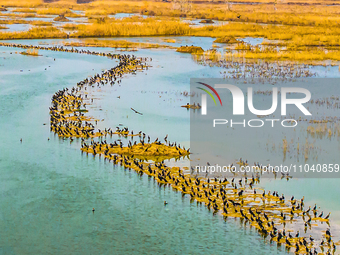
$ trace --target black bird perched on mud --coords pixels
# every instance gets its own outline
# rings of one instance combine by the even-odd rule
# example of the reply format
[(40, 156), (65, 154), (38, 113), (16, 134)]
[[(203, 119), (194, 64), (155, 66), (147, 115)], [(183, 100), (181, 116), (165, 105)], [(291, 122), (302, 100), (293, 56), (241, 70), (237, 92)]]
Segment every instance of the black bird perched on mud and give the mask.
[(298, 253), (299, 251), (299, 247), (297, 243), (296, 244), (296, 248), (295, 252)]
[(330, 212), (325, 218), (325, 219), (329, 219), (330, 215)]

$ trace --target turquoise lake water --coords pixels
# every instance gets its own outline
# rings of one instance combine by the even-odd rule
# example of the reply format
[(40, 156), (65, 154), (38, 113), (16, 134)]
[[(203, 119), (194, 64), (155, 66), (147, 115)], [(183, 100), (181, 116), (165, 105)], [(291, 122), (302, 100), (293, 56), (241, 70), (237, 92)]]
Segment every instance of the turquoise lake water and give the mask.
[[(79, 80), (115, 66), (118, 62), (103, 57), (59, 52), (39, 51), (40, 58), (15, 54), (22, 49), (0, 47), (0, 142), (0, 244), (0, 254), (284, 254), (284, 250), (264, 239), (252, 228), (243, 226), (238, 219), (229, 219), (225, 222), (220, 215), (213, 216), (205, 207), (190, 202), (190, 198), (167, 188), (159, 188), (157, 183), (145, 176), (140, 177), (133, 171), (129, 171), (100, 159), (82, 154), (80, 150), (80, 141), (76, 140), (70, 144), (69, 140), (60, 139), (49, 131), (49, 109), (52, 95), (60, 89), (73, 87)], [(107, 87), (91, 91), (95, 99), (89, 114), (101, 120), (98, 124), (99, 128), (114, 127), (120, 124), (136, 131), (142, 130), (154, 138), (168, 135), (170, 140), (189, 147), (189, 112), (178, 107), (187, 103), (188, 99), (180, 93), (189, 89), (189, 77), (218, 77), (219, 69), (198, 65), (187, 55), (168, 50), (140, 50), (135, 55), (154, 58), (148, 71), (124, 77), (121, 86)], [(260, 185), (269, 189), (305, 198), (307, 206), (316, 203), (325, 211), (332, 211), (332, 224), (340, 223), (339, 180), (292, 179), (288, 181), (263, 180)], [(40, 40), (15, 42), (26, 44), (37, 44)], [(132, 113), (130, 107), (142, 112), (142, 116)], [(317, 67), (323, 75), (328, 69)], [(95, 47), (96, 51), (112, 51)], [(339, 76), (333, 67), (334, 77)], [(165, 199), (169, 204), (164, 206)]]

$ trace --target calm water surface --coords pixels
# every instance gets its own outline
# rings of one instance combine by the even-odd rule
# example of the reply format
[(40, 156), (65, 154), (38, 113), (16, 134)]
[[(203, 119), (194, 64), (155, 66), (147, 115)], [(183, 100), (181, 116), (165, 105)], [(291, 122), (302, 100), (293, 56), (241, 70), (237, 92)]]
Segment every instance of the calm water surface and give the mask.
[[(283, 250), (263, 240), (255, 230), (242, 225), (239, 220), (230, 219), (225, 222), (221, 216), (213, 216), (205, 207), (190, 203), (189, 198), (167, 188), (159, 188), (157, 184), (146, 176), (140, 177), (133, 171), (124, 170), (100, 159), (80, 153), (80, 141), (71, 142), (61, 139), (49, 132), (49, 108), (52, 95), (59, 89), (72, 87), (79, 81), (116, 65), (116, 61), (101, 57), (58, 52), (40, 51), (40, 58), (14, 54), (22, 49), (0, 47), (0, 132), (0, 229), (0, 254), (152, 254), (284, 254)], [(97, 127), (114, 127), (121, 123), (136, 131), (143, 130), (154, 139), (168, 134), (170, 140), (189, 146), (189, 112), (178, 107), (189, 100), (179, 94), (189, 88), (189, 77), (217, 77), (220, 69), (198, 66), (189, 55), (175, 53), (169, 50), (137, 51), (138, 56), (152, 56), (152, 67), (146, 72), (124, 78), (120, 86), (108, 87), (91, 91), (96, 99), (90, 109), (91, 115), (102, 120)], [(319, 202), (325, 210), (340, 211), (336, 194), (339, 186), (337, 180), (307, 180), (286, 182), (268, 181), (262, 185), (291, 192), (309, 199), (310, 203)], [(130, 107), (142, 112), (142, 116), (131, 112)], [(28, 44), (37, 43), (41, 40), (16, 42)], [(326, 186), (333, 188), (334, 194), (329, 192)], [(110, 51), (96, 47), (97, 51)], [(164, 200), (170, 203), (164, 208)], [(92, 213), (93, 206), (97, 211)]]

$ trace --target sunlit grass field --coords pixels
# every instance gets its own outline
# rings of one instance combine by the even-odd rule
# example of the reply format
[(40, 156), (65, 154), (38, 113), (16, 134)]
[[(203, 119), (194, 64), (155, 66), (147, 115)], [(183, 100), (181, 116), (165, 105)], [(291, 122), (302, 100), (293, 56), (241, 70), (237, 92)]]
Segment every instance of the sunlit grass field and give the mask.
[[(257, 4), (235, 4), (231, 2), (213, 2), (207, 1), (198, 3), (194, 2), (185, 4), (149, 1), (95, 1), (85, 4), (78, 4), (74, 1), (59, 1), (48, 3), (41, 1), (11, 1), (1, 0), (0, 4), (5, 8), (15, 8), (10, 12), (2, 11), (3, 16), (0, 20), (0, 24), (30, 24), (34, 26), (28, 31), (15, 32), (7, 30), (3, 25), (0, 35), (1, 40), (15, 39), (56, 38), (114, 37), (155, 36), (200, 36), (217, 38), (228, 37), (240, 38), (249, 37), (261, 37), (265, 39), (260, 48), (242, 44), (236, 46), (236, 51), (228, 52), (228, 56), (232, 55), (236, 57), (254, 59), (289, 60), (331, 60), (338, 61), (340, 57), (340, 29), (338, 25), (340, 21), (340, 2), (334, 1), (293, 1), (268, 3), (263, 1), (253, 1)], [(51, 22), (24, 19), (30, 17), (42, 18), (48, 15), (62, 15), (75, 18), (87, 18), (88, 24), (67, 23), (61, 27), (54, 26)], [(211, 19), (215, 21), (229, 21), (229, 24), (217, 25), (191, 26), (189, 22), (184, 22), (179, 18), (196, 19)], [(109, 16), (117, 13), (140, 13), (149, 16), (145, 18), (136, 16), (120, 19), (116, 19)], [(82, 13), (75, 13), (76, 9)]]

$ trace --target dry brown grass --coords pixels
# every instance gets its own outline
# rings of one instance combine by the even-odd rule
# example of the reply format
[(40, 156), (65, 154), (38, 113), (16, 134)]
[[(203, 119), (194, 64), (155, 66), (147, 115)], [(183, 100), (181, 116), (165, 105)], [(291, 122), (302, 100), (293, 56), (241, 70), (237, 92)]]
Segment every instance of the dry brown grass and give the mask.
[(13, 20), (5, 19), (7, 20), (0, 20), (0, 24), (28, 24), (29, 22), (30, 21), (17, 19)]
[(31, 28), (29, 31), (21, 32), (10, 32), (0, 33), (0, 40), (21, 39), (37, 39), (58, 38), (66, 38), (67, 34), (54, 27), (45, 27), (43, 28), (39, 27), (33, 27), (35, 28)]
[(189, 25), (182, 22), (175, 21), (169, 20), (159, 20), (151, 18), (143, 19), (136, 17), (131, 18), (127, 18), (122, 21), (118, 21), (114, 20), (111, 22), (99, 23), (95, 23), (88, 25), (79, 25), (76, 33), (72, 34), (72, 37), (106, 37), (129, 36), (153, 36), (176, 35), (181, 35), (188, 34), (190, 30)]
[(197, 46), (182, 46), (180, 47), (175, 51), (183, 53), (200, 54), (203, 54), (204, 50), (201, 47)]
[(128, 48), (138, 49), (159, 48), (173, 48), (166, 45), (157, 44), (153, 43), (147, 43), (133, 42), (125, 40), (110, 40), (102, 39), (104, 40), (92, 39), (86, 39), (79, 42), (73, 42), (65, 41), (64, 40), (63, 45), (67, 46), (80, 47), (103, 47), (130, 49)]
[(72, 31), (77, 30), (78, 30), (78, 26), (80, 25), (74, 24), (68, 23), (70, 24), (66, 24), (62, 26), (63, 29)]
[[(290, 4), (286, 2), (280, 2), (274, 6), (273, 2), (255, 1), (263, 4), (250, 5), (246, 4), (232, 4), (230, 10), (226, 10), (226, 5), (213, 3), (206, 1), (198, 3), (194, 1), (191, 10), (182, 11), (171, 3), (148, 1), (118, 1), (98, 0), (88, 4), (77, 5), (75, 0), (67, 0), (46, 4), (39, 1), (18, 0), (13, 6), (21, 6), (19, 15), (8, 14), (14, 20), (1, 20), (0, 24), (24, 23), (23, 24), (34, 23), (23, 20), (24, 15), (35, 15), (34, 12), (45, 15), (49, 14), (71, 16), (81, 16), (71, 11), (76, 9), (83, 10), (92, 24), (86, 25), (73, 25), (67, 24), (63, 28), (74, 32), (69, 37), (105, 37), (128, 36), (158, 36), (167, 35), (204, 36), (218, 38), (215, 42), (228, 42), (225, 38), (262, 37), (267, 40), (264, 44), (265, 48), (261, 50), (243, 45), (237, 45), (238, 52), (228, 53), (239, 57), (250, 58), (313, 60), (331, 59), (337, 61), (340, 50), (340, 29), (338, 25), (340, 21), (340, 6), (336, 5), (329, 6), (316, 4), (336, 3), (340, 5), (340, 1), (318, 0), (305, 1), (297, 0), (289, 0)], [(223, 26), (206, 26), (195, 28), (171, 18), (182, 16), (190, 18), (236, 21)], [(137, 17), (117, 20), (108, 18), (107, 15), (120, 12), (154, 14), (159, 18), (141, 19)], [(48, 30), (44, 32), (40, 32), (38, 36), (56, 37), (65, 36), (56, 31)], [(32, 32), (15, 33), (10, 36), (19, 38), (31, 36)], [(276, 52), (268, 50), (270, 45), (286, 48)], [(5, 2), (10, 5), (9, 1), (0, 0), (0, 3)], [(271, 25), (263, 25), (258, 23), (265, 23)], [(0, 35), (6, 38), (10, 35)], [(270, 24), (281, 24), (280, 26)]]
[(10, 0), (0, 0), (0, 5), (3, 5), (7, 7), (22, 7), (29, 8), (36, 7), (42, 4), (43, 4), (43, 0), (14, 0), (16, 1)]
[[(157, 16), (185, 16), (193, 18), (221, 20), (251, 22), (273, 24), (300, 25), (309, 26), (337, 26), (340, 21), (340, 5), (327, 6), (324, 4), (340, 4), (340, 1), (305, 1), (299, 1), (295, 0), (287, 2), (279, 2), (274, 7), (274, 2), (268, 2), (260, 0), (254, 1), (247, 0), (247, 2), (263, 3), (254, 5), (244, 4), (233, 4), (228, 12), (226, 6), (223, 2), (218, 2), (221, 4), (216, 4), (216, 2), (204, 1), (199, 4), (194, 2), (191, 9), (184, 12), (171, 3), (148, 1), (116, 1), (98, 0), (88, 4), (77, 5), (75, 0), (67, 0), (54, 2), (49, 4), (45, 4), (40, 0), (32, 0), (34, 1), (22, 0), (13, 1), (5, 0), (0, 0), (0, 2), (6, 6), (20, 6), (26, 8), (20, 11), (33, 12), (26, 7), (46, 7), (36, 11), (40, 14), (52, 14), (59, 15), (72, 8), (86, 11), (86, 16), (91, 17), (96, 16), (102, 16), (119, 12), (153, 14)], [(324, 5), (314, 5), (320, 3)]]
[(27, 49), (26, 52), (20, 52), (20, 54), (24, 55), (35, 56), (39, 56), (39, 50), (37, 49)]
[(33, 8), (17, 8), (12, 11), (14, 12), (29, 13), (36, 13), (37, 10)]
[(51, 26), (53, 25), (52, 22), (40, 21), (41, 20), (36, 20), (29, 23), (36, 26)]

